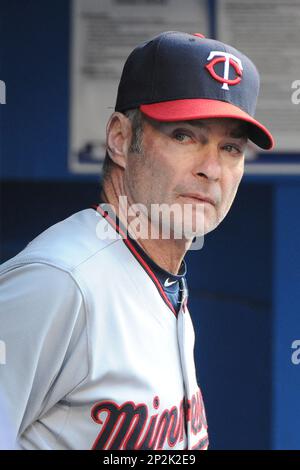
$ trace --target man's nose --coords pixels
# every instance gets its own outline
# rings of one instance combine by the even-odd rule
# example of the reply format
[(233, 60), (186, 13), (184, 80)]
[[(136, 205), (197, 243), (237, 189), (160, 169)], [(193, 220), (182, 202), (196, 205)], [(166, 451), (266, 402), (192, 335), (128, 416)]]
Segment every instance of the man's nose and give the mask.
[(215, 180), (215, 181), (219, 179), (221, 175), (221, 157), (219, 147), (215, 144), (211, 143), (206, 145), (201, 149), (200, 153), (197, 157), (196, 169), (196, 173), (200, 176), (204, 177), (210, 180)]

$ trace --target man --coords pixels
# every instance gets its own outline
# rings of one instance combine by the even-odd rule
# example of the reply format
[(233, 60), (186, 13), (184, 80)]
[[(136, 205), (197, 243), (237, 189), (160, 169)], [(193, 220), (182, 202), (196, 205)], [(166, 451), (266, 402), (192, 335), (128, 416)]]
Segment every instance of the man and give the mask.
[(243, 174), (245, 149), (248, 138), (264, 149), (271, 149), (274, 142), (268, 130), (253, 118), (259, 86), (258, 73), (250, 60), (232, 47), (196, 34), (166, 32), (137, 47), (127, 59), (119, 86), (116, 107), (107, 125), (107, 150), (100, 204), (94, 209), (86, 209), (51, 227), (35, 239), (19, 254), (1, 267), (1, 335), (7, 346), (7, 365), (1, 369), (1, 387), (9, 402), (8, 410), (19, 447), (26, 449), (206, 449), (208, 445), (207, 427), (202, 396), (196, 380), (193, 354), (194, 334), (187, 306), (186, 269), (184, 255), (196, 238), (216, 228), (226, 215), (233, 201)]

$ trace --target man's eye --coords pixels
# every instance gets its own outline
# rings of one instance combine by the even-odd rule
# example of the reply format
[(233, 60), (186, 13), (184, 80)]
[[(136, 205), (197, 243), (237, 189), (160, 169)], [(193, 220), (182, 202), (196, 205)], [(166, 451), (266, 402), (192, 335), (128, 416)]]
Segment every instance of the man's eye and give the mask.
[(231, 154), (236, 155), (240, 155), (242, 152), (240, 148), (234, 145), (228, 144), (223, 147), (224, 150)]
[(192, 137), (184, 132), (180, 131), (175, 131), (173, 135), (174, 138), (180, 142), (186, 142), (190, 140), (191, 138)]

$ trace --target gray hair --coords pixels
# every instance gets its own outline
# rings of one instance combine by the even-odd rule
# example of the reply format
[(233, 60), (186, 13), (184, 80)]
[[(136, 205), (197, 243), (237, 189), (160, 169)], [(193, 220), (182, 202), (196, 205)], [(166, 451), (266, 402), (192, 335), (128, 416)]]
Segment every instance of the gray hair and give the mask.
[[(138, 108), (127, 110), (122, 113), (130, 120), (132, 128), (132, 139), (130, 145), (129, 151), (133, 153), (142, 154), (142, 146), (143, 124), (143, 116), (141, 112)], [(105, 158), (103, 164), (103, 169), (102, 171), (103, 175), (103, 179), (108, 176), (111, 170), (112, 166), (112, 161), (109, 154), (107, 150), (106, 151)]]

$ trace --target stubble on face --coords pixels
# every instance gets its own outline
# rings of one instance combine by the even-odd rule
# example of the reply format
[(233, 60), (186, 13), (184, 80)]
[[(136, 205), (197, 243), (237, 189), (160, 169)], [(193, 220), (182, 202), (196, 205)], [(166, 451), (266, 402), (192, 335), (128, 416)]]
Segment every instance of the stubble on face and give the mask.
[[(142, 150), (140, 154), (129, 154), (128, 163), (124, 177), (129, 204), (140, 203), (146, 207), (149, 215), (151, 211), (151, 204), (164, 204), (171, 205), (178, 202), (181, 206), (192, 201), (184, 200), (181, 195), (187, 193), (200, 193), (211, 196), (215, 202), (214, 206), (202, 203), (194, 203), (194, 213), (191, 230), (194, 228), (196, 212), (201, 213), (204, 219), (202, 232), (207, 233), (215, 229), (227, 214), (235, 198), (243, 173), (244, 163), (242, 158), (235, 166), (224, 166), (222, 174), (222, 181), (212, 181), (204, 175), (200, 176), (196, 173), (192, 163), (191, 153), (187, 147), (181, 147), (172, 140), (168, 128), (175, 128), (178, 123), (159, 123), (146, 119), (143, 125)], [(225, 126), (226, 132), (230, 129), (238, 129), (236, 120), (214, 120), (205, 120), (214, 125), (219, 132), (220, 125)]]

